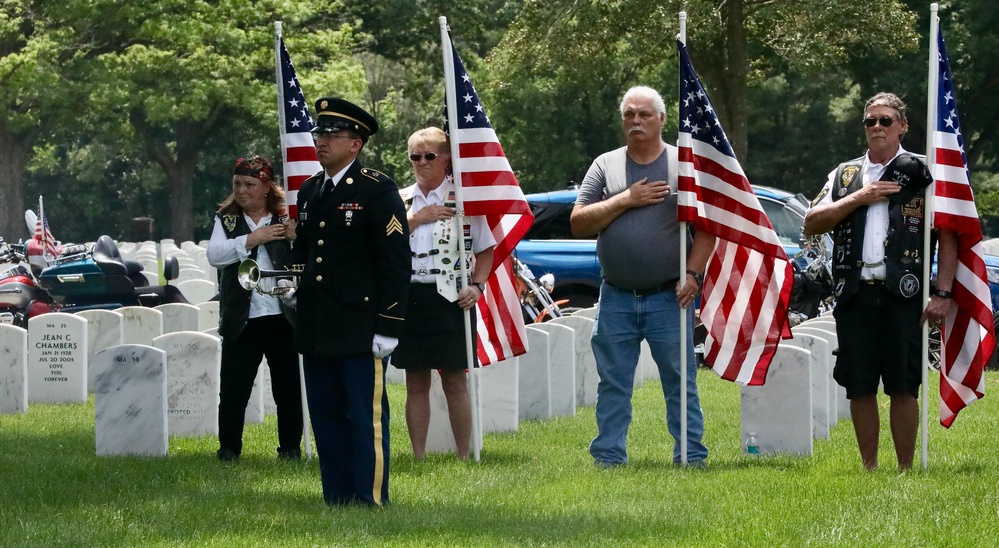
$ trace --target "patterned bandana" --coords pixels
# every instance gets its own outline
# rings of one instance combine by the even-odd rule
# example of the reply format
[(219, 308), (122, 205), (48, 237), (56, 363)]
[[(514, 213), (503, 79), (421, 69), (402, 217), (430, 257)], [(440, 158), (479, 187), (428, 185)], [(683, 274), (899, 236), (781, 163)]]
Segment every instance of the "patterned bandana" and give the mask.
[(270, 182), (273, 178), (273, 170), (269, 161), (263, 157), (255, 154), (245, 158), (241, 156), (237, 161), (234, 170), (234, 175), (241, 175), (253, 177), (258, 179), (265, 183)]

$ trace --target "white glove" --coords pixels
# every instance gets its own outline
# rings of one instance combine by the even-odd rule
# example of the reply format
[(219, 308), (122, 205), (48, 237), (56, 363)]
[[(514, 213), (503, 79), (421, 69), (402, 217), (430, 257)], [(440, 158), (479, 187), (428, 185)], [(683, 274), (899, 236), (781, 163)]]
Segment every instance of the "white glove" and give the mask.
[(372, 352), (375, 358), (381, 359), (391, 354), (398, 344), (398, 339), (396, 338), (380, 335), (376, 333), (374, 336), (372, 344)]
[(294, 281), (286, 279), (280, 279), (276, 282), (278, 287), (291, 287), (288, 291), (279, 294), (278, 296), (282, 303), (286, 306), (293, 309), (297, 307), (296, 289), (296, 285)]

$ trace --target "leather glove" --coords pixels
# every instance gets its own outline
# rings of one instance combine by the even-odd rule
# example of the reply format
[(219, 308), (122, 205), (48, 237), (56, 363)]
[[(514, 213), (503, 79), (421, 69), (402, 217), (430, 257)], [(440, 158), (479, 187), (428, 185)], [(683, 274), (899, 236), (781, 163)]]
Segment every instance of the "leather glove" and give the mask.
[(278, 287), (286, 287), (291, 288), (287, 291), (279, 294), (278, 296), (282, 303), (286, 306), (293, 309), (297, 307), (296, 289), (296, 285), (294, 281), (285, 279), (280, 279), (276, 282)]
[(372, 352), (375, 358), (381, 359), (391, 354), (398, 344), (398, 339), (396, 338), (380, 335), (376, 333), (373, 338), (372, 347)]

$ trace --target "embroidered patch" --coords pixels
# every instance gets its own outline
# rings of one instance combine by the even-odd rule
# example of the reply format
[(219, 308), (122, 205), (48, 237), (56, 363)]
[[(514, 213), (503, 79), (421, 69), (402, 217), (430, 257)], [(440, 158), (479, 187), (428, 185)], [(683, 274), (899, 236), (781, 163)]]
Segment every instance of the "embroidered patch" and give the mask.
[(824, 187), (823, 188), (818, 196), (811, 202), (810, 207), (814, 207), (825, 197), (828, 192), (828, 188)]
[(386, 226), (386, 236), (390, 236), (394, 232), (396, 232), (403, 236), (403, 229), (401, 223), (397, 217), (394, 214), (389, 221)]
[(920, 282), (918, 277), (911, 273), (906, 273), (901, 279), (899, 283), (899, 289), (900, 293), (903, 297), (910, 298), (917, 294), (920, 288)]
[(851, 165), (844, 167), (841, 176), (841, 184), (844, 188), (849, 186), (853, 181), (855, 177), (859, 171), (859, 166), (854, 165)]
[(233, 214), (228, 214), (223, 216), (222, 220), (225, 227), (228, 232), (232, 232), (235, 229), (237, 221), (237, 216)]

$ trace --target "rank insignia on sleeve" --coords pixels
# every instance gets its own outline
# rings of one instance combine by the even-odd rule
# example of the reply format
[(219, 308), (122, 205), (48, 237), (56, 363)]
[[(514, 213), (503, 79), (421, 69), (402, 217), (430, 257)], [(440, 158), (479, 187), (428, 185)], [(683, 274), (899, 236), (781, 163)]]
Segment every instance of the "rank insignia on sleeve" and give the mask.
[(236, 228), (237, 216), (233, 214), (227, 214), (223, 216), (222, 220), (225, 227), (228, 232), (231, 232)]
[(386, 236), (390, 236), (393, 232), (397, 232), (401, 235), (403, 235), (403, 229), (401, 223), (397, 217), (394, 214), (389, 221), (386, 226)]

